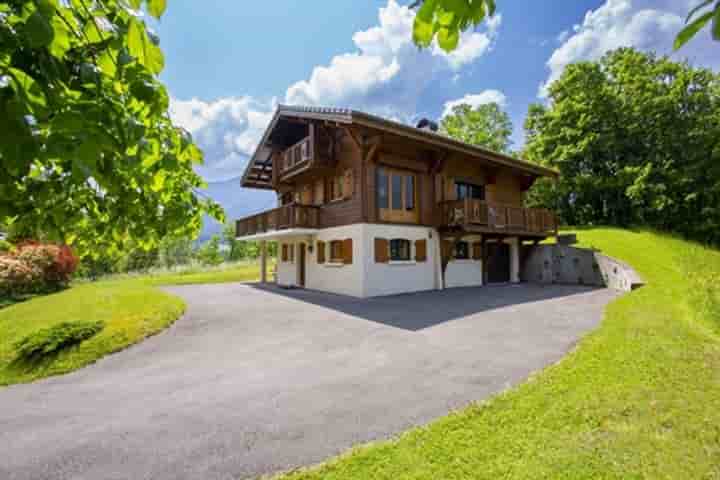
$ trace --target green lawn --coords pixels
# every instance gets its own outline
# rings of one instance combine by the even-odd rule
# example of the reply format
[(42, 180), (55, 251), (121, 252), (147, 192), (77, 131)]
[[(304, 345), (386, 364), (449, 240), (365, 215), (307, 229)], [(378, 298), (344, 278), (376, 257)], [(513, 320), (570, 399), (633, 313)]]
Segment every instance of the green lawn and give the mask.
[[(29, 381), (78, 369), (108, 354), (122, 349), (162, 330), (171, 324), (183, 313), (185, 306), (183, 301), (156, 288), (159, 285), (248, 281), (259, 279), (259, 269), (257, 264), (240, 264), (225, 268), (208, 271), (185, 272), (181, 274), (161, 274), (150, 276), (137, 276), (94, 282), (81, 282), (62, 292), (38, 297), (0, 309), (0, 386)], [(103, 320), (107, 325), (101, 333), (77, 346), (62, 353), (50, 362), (31, 368), (13, 366), (16, 353), (13, 346), (16, 341), (37, 330), (65, 321), (82, 321)]]
[(665, 478), (688, 479), (720, 478), (720, 286), (720, 254), (682, 241), (650, 233), (607, 229), (578, 230), (580, 242), (630, 263), (642, 274), (648, 285), (616, 300), (608, 307), (601, 327), (585, 338), (563, 361), (537, 374), (527, 382), (481, 404), (474, 405), (389, 441), (359, 447), (322, 465), (282, 476), (283, 480), (316, 479), (492, 479)]

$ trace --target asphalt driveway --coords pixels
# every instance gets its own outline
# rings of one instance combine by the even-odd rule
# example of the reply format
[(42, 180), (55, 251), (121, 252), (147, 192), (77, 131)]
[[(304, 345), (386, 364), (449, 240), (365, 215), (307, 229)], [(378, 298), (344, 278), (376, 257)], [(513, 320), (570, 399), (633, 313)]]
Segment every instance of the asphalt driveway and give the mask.
[(560, 359), (584, 333), (599, 324), (604, 306), (618, 294), (614, 291), (581, 287), (522, 285), (459, 289), (365, 300), (306, 291), (289, 291), (243, 284), (226, 284), (168, 288), (188, 301), (188, 313), (164, 333), (72, 374), (0, 390), (0, 479), (237, 479), (318, 462), (355, 444), (390, 436), (520, 382), (532, 372)]

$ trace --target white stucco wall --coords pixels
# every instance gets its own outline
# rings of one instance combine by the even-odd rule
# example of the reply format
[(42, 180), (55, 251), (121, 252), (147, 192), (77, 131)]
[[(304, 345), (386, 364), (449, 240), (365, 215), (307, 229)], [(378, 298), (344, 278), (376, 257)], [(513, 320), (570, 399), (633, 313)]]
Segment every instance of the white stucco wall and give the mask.
[[(313, 246), (312, 251), (307, 253), (306, 288), (359, 297), (364, 297), (363, 277), (364, 273), (363, 258), (367, 256), (366, 247), (363, 243), (363, 224), (352, 225), (323, 229), (313, 239)], [(329, 243), (334, 240), (342, 240), (352, 238), (353, 242), (353, 264), (335, 264), (330, 261)], [(324, 264), (317, 264), (317, 240), (325, 242), (326, 252)]]
[[(482, 273), (483, 264), (482, 260), (475, 260), (471, 259), (466, 259), (450, 260), (445, 271), (445, 287), (448, 288), (460, 287), (479, 286), (483, 285), (483, 271)], [(481, 241), (482, 237), (478, 235), (468, 235), (461, 238), (462, 241), (468, 241), (470, 257), (472, 257), (472, 243)]]
[[(437, 285), (436, 278), (436, 261), (437, 249), (435, 245), (439, 236), (432, 228), (413, 226), (374, 224), (365, 224), (364, 229), (364, 243), (367, 247), (368, 253), (364, 258), (366, 271), (365, 282), (365, 296), (374, 296), (423, 291), (435, 289)], [(406, 239), (410, 241), (411, 247), (411, 261), (404, 262), (375, 263), (374, 238), (395, 239)], [(423, 262), (415, 262), (415, 241), (425, 239), (427, 243), (427, 259)]]

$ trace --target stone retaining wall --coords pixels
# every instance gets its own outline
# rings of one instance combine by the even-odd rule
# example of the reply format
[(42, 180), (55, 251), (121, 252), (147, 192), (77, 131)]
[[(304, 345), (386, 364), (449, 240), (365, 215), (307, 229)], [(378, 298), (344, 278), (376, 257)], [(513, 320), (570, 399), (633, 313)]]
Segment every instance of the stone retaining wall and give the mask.
[(640, 276), (630, 265), (596, 251), (564, 245), (537, 245), (535, 246), (523, 246), (522, 250), (521, 271), (521, 281), (540, 283), (577, 284), (612, 288), (617, 290), (628, 291), (635, 289), (644, 283)]

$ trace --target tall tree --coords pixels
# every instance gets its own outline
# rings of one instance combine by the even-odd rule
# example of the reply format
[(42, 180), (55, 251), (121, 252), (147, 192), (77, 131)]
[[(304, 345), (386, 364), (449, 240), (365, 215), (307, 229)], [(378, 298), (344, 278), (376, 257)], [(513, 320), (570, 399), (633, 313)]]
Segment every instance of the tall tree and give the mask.
[(12, 224), (13, 231), (28, 235), (39, 235), (73, 244), (82, 253), (120, 246), (131, 239), (148, 248), (167, 235), (194, 235), (199, 229), (204, 211), (221, 220), (224, 214), (218, 205), (197, 195), (204, 182), (192, 169), (203, 157), (187, 132), (173, 125), (167, 113), (169, 96), (157, 77), (165, 64), (158, 39), (147, 27), (139, 10), (143, 6), (150, 15), (159, 19), (165, 9), (166, 0), (14, 0), (0, 3), (0, 190), (0, 220)]
[(510, 139), (512, 132), (512, 124), (509, 116), (496, 102), (481, 104), (474, 108), (467, 104), (461, 104), (454, 107), (451, 114), (444, 117), (441, 121), (440, 130), (449, 136), (470, 144), (482, 146), (494, 151), (502, 153), (509, 153)]
[(549, 90), (550, 100), (547, 106), (531, 106), (525, 125), (527, 140), (525, 158), (559, 169), (560, 181), (553, 185), (541, 182), (533, 189), (531, 196), (535, 202), (557, 209), (565, 222), (571, 224), (641, 224), (679, 232), (703, 241), (720, 243), (720, 74), (629, 49), (619, 49), (608, 54), (599, 61), (569, 65)]

